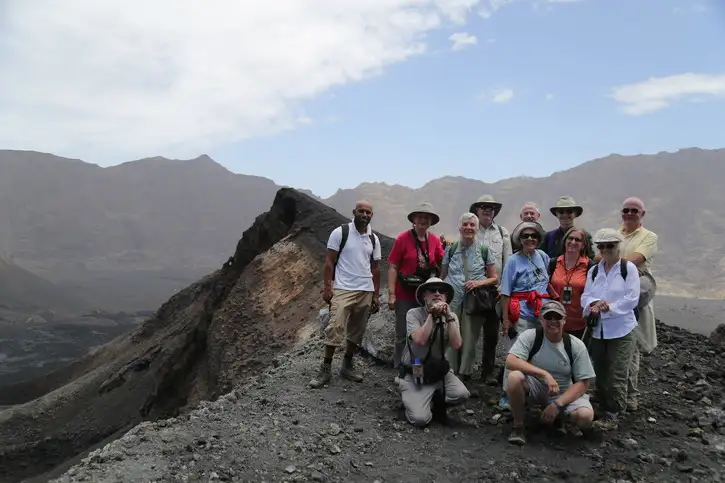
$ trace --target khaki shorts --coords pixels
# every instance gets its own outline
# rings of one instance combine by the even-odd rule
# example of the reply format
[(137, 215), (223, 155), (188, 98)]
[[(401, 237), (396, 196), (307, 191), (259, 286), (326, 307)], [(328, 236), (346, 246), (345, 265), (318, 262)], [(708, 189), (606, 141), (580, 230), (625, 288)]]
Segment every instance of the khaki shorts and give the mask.
[[(548, 405), (556, 398), (549, 395), (548, 386), (537, 377), (526, 375), (525, 378), (526, 385), (528, 386), (527, 397), (527, 404), (530, 406), (539, 406), (544, 407)], [(564, 412), (568, 415), (581, 408), (593, 409), (586, 393), (564, 407)]]
[(372, 306), (373, 292), (365, 291), (353, 291), (334, 289), (331, 302), (329, 323), (325, 330), (325, 344), (338, 347), (344, 347), (346, 340), (360, 346), (368, 323), (368, 316)]

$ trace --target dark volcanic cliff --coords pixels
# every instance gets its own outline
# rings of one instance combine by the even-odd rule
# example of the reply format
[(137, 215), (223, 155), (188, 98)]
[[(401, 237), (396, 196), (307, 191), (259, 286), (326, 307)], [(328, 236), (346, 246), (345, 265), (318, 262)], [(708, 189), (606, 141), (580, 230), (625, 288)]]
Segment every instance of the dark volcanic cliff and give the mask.
[[(332, 209), (295, 190), (283, 188), (279, 190), (269, 211), (258, 217), (239, 242), (231, 262), (176, 294), (158, 310), (156, 314), (132, 332), (117, 339), (69, 365), (46, 376), (0, 389), (0, 406), (15, 405), (0, 412), (0, 481), (15, 481), (47, 471), (97, 443), (144, 420), (169, 417), (202, 400), (213, 399), (268, 364), (297, 340), (299, 331), (318, 309), (321, 289), (321, 266), (324, 260), (326, 241), (330, 231), (346, 219)], [(391, 239), (380, 236), (386, 254), (390, 247)]]

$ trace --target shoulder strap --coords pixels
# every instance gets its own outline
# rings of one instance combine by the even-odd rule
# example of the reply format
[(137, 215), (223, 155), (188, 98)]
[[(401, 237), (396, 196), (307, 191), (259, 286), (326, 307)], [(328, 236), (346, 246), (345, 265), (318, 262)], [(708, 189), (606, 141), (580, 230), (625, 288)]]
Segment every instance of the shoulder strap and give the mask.
[(369, 238), (371, 240), (372, 246), (372, 251), (370, 257), (371, 266), (374, 259), (375, 258), (373, 258), (376, 246), (376, 239), (375, 234), (371, 231)]
[(590, 258), (587, 263), (587, 271), (597, 264), (594, 260)]
[(487, 245), (485, 244), (481, 244), (481, 246), (480, 250), (484, 266), (487, 266), (488, 257), (489, 249)]
[(498, 227), (499, 232), (502, 239), (503, 242), (504, 237), (503, 233), (503, 229), (502, 229), (501, 225), (497, 225)]
[(542, 327), (536, 327), (536, 334), (535, 338), (534, 343), (529, 353), (528, 357), (527, 362), (530, 362), (540, 349), (543, 343), (544, 333)]
[(574, 360), (572, 347), (571, 334), (564, 332), (563, 337), (564, 348), (569, 359), (570, 364), (572, 384), (576, 382), (574, 375)]
[(419, 249), (426, 263), (426, 264), (430, 264), (430, 259), (428, 251), (430, 248), (428, 239), (428, 235), (426, 233), (426, 244), (425, 251), (417, 236), (414, 229), (410, 230), (411, 235), (414, 239), (414, 242), (418, 251)]
[(456, 241), (452, 243), (449, 248), (449, 258), (451, 258), (453, 256), (457, 249), (459, 241)]
[(597, 263), (592, 271), (591, 278), (592, 281), (594, 281), (598, 274), (598, 270), (599, 264)]
[(549, 278), (551, 282), (553, 274), (556, 269), (558, 258), (551, 258), (548, 267)]
[(333, 267), (332, 280), (335, 280), (336, 267), (338, 263), (340, 256), (341, 252), (345, 245), (349, 235), (349, 224), (342, 224), (340, 227), (342, 232), (340, 244), (335, 260)]
[(628, 272), (627, 263), (628, 262), (624, 259), (620, 259), (620, 273), (623, 279), (626, 280)]

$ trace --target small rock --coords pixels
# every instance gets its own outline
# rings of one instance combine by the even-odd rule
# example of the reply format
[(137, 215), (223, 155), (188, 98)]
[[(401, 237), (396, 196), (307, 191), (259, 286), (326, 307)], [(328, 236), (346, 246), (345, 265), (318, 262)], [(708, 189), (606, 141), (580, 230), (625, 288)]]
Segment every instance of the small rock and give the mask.
[(337, 445), (333, 445), (329, 450), (331, 454), (337, 454), (341, 453), (341, 450), (339, 446)]
[(692, 466), (688, 465), (677, 464), (675, 466), (677, 470), (683, 473), (688, 473), (692, 472), (694, 468)]
[(340, 426), (334, 423), (331, 423), (329, 429), (329, 434), (335, 436), (340, 434), (342, 430), (341, 430)]
[(619, 444), (623, 447), (628, 449), (632, 449), (638, 447), (639, 443), (635, 440), (631, 438), (627, 438), (625, 439), (619, 440)]
[(290, 474), (294, 473), (296, 471), (296, 467), (294, 465), (290, 465), (285, 468), (285, 471)]
[(654, 417), (650, 417), (646, 420), (651, 423), (655, 423), (657, 422), (655, 418)]
[(325, 478), (323, 474), (317, 471), (313, 471), (311, 474), (311, 478), (313, 481), (317, 481), (321, 482), (324, 481)]
[(475, 411), (471, 409), (467, 409), (466, 412), (467, 415), (474, 415), (475, 413)]

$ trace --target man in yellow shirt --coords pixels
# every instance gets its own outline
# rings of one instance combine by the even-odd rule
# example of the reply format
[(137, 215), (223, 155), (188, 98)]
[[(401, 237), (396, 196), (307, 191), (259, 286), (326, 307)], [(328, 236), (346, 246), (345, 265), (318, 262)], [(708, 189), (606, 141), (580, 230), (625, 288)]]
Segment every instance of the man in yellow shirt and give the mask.
[[(625, 239), (621, 244), (621, 255), (636, 265), (640, 272), (652, 276), (651, 267), (652, 259), (658, 250), (658, 235), (652, 231), (643, 227), (642, 221), (646, 212), (642, 199), (631, 197), (623, 201), (621, 209), (623, 223), (620, 230)], [(640, 351), (649, 353), (657, 347), (657, 340), (655, 324), (654, 299), (639, 309), (639, 315), (638, 326), (636, 330), (637, 345), (630, 365), (629, 372), (627, 407), (627, 411), (636, 411), (638, 407), (638, 380), (640, 360)]]

